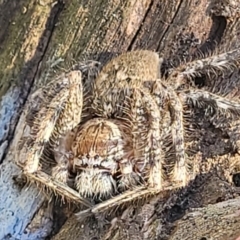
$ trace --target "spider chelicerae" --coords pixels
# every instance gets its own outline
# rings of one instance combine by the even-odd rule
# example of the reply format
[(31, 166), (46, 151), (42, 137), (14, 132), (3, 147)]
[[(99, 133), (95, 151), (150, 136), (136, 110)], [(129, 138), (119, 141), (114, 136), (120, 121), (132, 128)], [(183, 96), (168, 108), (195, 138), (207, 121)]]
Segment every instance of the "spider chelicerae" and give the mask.
[[(62, 74), (47, 85), (33, 93), (29, 101), (29, 108), (25, 111), (27, 116), (32, 120), (28, 137), (19, 142), (24, 142), (26, 153), (25, 157), (18, 153), (17, 158), (17, 163), (22, 169), (25, 176), (30, 180), (40, 183), (64, 197), (87, 206), (87, 210), (79, 213), (78, 217), (87, 212), (92, 213), (102, 212), (108, 208), (139, 198), (164, 191), (186, 186), (190, 180), (194, 178), (195, 172), (190, 168), (186, 148), (185, 109), (203, 108), (206, 113), (212, 116), (221, 116), (227, 119), (229, 115), (238, 116), (240, 112), (240, 103), (238, 97), (232, 97), (224, 96), (207, 87), (199, 87), (194, 83), (194, 78), (212, 71), (217, 71), (225, 68), (236, 67), (240, 56), (240, 50), (236, 49), (231, 51), (207, 57), (182, 64), (178, 67), (169, 70), (167, 78), (161, 77), (160, 71), (163, 60), (156, 52), (141, 50), (124, 53), (110, 61), (102, 69), (96, 61), (78, 65), (75, 69)], [(170, 150), (172, 154), (165, 154)]]

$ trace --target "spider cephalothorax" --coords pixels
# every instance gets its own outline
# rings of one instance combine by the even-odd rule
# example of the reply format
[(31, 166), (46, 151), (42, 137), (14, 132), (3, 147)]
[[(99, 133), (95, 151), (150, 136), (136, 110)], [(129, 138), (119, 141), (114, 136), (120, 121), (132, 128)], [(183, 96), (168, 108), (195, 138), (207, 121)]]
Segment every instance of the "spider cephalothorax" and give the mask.
[(117, 183), (116, 176), (119, 170), (119, 165), (127, 156), (127, 149), (130, 143), (129, 138), (123, 130), (119, 121), (95, 118), (86, 122), (79, 130), (73, 146), (73, 153), (75, 157), (73, 161), (73, 167), (77, 174), (75, 184), (76, 184), (76, 188), (81, 195), (85, 197), (91, 197), (98, 196), (102, 199), (115, 195), (117, 192)]
[[(240, 112), (239, 97), (222, 96), (215, 91), (216, 88), (197, 88), (191, 78), (209, 69), (221, 69), (226, 66), (232, 66), (240, 60), (240, 51), (237, 49), (226, 53), (191, 62), (170, 71), (168, 79), (160, 79), (160, 69), (162, 61), (158, 54), (150, 51), (138, 51), (125, 53), (114, 59), (104, 66), (96, 79), (90, 81), (91, 87), (87, 84), (82, 87), (81, 69), (61, 75), (57, 80), (49, 85), (50, 91), (44, 91), (48, 104), (43, 104), (36, 116), (33, 126), (36, 133), (32, 140), (32, 144), (25, 163), (20, 158), (19, 164), (23, 169), (24, 174), (29, 178), (40, 182), (71, 200), (76, 200), (88, 206), (92, 205), (84, 198), (98, 198), (98, 202), (104, 199), (110, 199), (86, 210), (92, 212), (104, 211), (106, 208), (150, 194), (155, 194), (165, 190), (185, 186), (196, 174), (189, 171), (189, 160), (186, 154), (187, 150), (186, 144), (187, 130), (184, 124), (187, 120), (185, 109), (204, 108), (206, 113), (211, 113), (212, 124), (216, 122), (212, 116), (224, 118), (231, 116), (238, 116)], [(43, 168), (39, 170), (39, 159), (44, 160), (44, 154), (46, 150), (51, 153), (56, 163), (51, 172), (53, 177), (51, 179)], [(74, 177), (73, 190), (68, 187), (68, 176), (70, 172)], [(234, 84), (228, 82), (227, 87)], [(235, 136), (234, 141), (238, 141)]]

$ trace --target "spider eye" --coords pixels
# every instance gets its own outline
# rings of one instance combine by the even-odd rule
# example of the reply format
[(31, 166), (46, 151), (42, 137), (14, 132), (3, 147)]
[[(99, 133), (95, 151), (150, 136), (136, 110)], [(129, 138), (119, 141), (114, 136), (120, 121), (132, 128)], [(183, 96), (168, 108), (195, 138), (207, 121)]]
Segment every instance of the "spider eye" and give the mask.
[(100, 157), (99, 156), (98, 154), (94, 156), (95, 161), (96, 160)]
[(89, 154), (88, 154), (86, 154), (86, 158), (88, 158), (89, 160), (90, 156)]

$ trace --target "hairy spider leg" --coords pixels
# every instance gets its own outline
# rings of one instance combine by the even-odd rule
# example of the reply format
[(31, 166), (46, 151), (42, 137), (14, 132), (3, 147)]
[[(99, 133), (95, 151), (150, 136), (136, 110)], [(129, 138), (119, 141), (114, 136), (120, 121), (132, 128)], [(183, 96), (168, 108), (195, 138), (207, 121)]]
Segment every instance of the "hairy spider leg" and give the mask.
[[(150, 188), (162, 189), (162, 178), (161, 171), (162, 173), (161, 156), (161, 151), (160, 140), (161, 136), (160, 125), (160, 112), (158, 111), (156, 102), (152, 98), (149, 92), (143, 90), (139, 88), (124, 88), (125, 96), (130, 99), (129, 107), (125, 108), (132, 113), (128, 114), (130, 119), (131, 126), (132, 144), (132, 153), (131, 155), (133, 163), (132, 166), (128, 166), (129, 170), (135, 167), (137, 171), (139, 171), (140, 175), (146, 175), (148, 179), (148, 184)], [(134, 176), (135, 172), (134, 171), (128, 172), (126, 170), (126, 163), (120, 161), (120, 167), (123, 171), (122, 178), (126, 185), (138, 185), (130, 183), (135, 179), (135, 183), (141, 180)], [(132, 176), (128, 176), (129, 173)]]
[(195, 107), (200, 107), (200, 108), (204, 107), (208, 107), (212, 108), (215, 112), (219, 112), (224, 115), (231, 113), (238, 115), (240, 114), (240, 103), (237, 102), (233, 100), (230, 100), (226, 98), (213, 93), (211, 93), (202, 89), (189, 89), (191, 90), (179, 91), (178, 94), (181, 98), (182, 99), (188, 103), (192, 104)]
[[(238, 63), (240, 59), (240, 49), (235, 49), (233, 50), (218, 54), (219, 53), (214, 54), (214, 53), (210, 56), (199, 56), (203, 58), (199, 59), (193, 59), (195, 60), (189, 62), (183, 63), (178, 67), (172, 70), (171, 74), (170, 72), (169, 80), (171, 80), (171, 78), (175, 76), (179, 76), (180, 81), (177, 83), (181, 84), (181, 80), (183, 80), (185, 78), (190, 78), (190, 79), (197, 76), (201, 76), (201, 74), (207, 74), (210, 72), (214, 73), (215, 70), (221, 70), (235, 68)], [(175, 89), (177, 89), (179, 85), (174, 82), (176, 85), (175, 84)]]
[(40, 183), (40, 187), (41, 189), (43, 185), (47, 189), (49, 189), (55, 193), (62, 197), (63, 200), (72, 201), (75, 203), (80, 204), (89, 208), (93, 206), (91, 202), (84, 198), (80, 196), (78, 192), (69, 187), (65, 184), (56, 180), (55, 179), (55, 178), (47, 174), (42, 171), (37, 171), (33, 173), (27, 172), (24, 173), (26, 177), (32, 181), (37, 185)]
[[(45, 144), (52, 140), (51, 145), (57, 145), (60, 138), (62, 136), (68, 131), (73, 129), (79, 123), (81, 119), (82, 97), (81, 72), (77, 71), (73, 71), (63, 75), (58, 81), (51, 83), (56, 85), (58, 87), (51, 86), (52, 89), (58, 89), (58, 92), (54, 91), (49, 92), (50, 103), (44, 102), (45, 106), (40, 110), (36, 117), (33, 125), (37, 127), (36, 136), (34, 136), (35, 141), (29, 152), (24, 168), (24, 172), (30, 172), (32, 173), (37, 171), (39, 167), (39, 161), (44, 149)], [(59, 90), (59, 85), (63, 86)], [(54, 93), (55, 96), (51, 98)]]
[[(144, 152), (143, 161), (146, 163), (143, 163), (143, 167), (148, 164), (150, 169), (149, 168), (148, 184), (150, 188), (161, 190), (162, 188), (162, 173), (161, 144), (160, 146), (161, 141), (160, 120), (160, 112), (156, 103), (153, 99), (149, 92), (143, 90), (139, 88), (135, 88), (133, 91), (133, 98), (132, 105), (133, 103), (132, 111), (134, 119), (133, 124), (133, 139), (134, 149), (138, 149), (143, 145), (144, 149), (143, 154)], [(141, 133), (141, 129), (144, 128), (144, 125), (147, 125), (146, 136), (139, 136), (138, 132)]]
[[(182, 103), (178, 96), (175, 92), (171, 87), (166, 85), (159, 79), (154, 81), (148, 81), (143, 84), (149, 89), (152, 97), (158, 105), (158, 108), (161, 112), (163, 116), (162, 117), (161, 127), (162, 131), (166, 131), (167, 123), (165, 123), (164, 112), (169, 111), (171, 119), (170, 124), (172, 135), (173, 146), (175, 150), (176, 158), (174, 168), (171, 175), (171, 181), (176, 182), (183, 186), (187, 185), (188, 181), (187, 176), (188, 176), (187, 171), (187, 165), (185, 155), (184, 136), (183, 113), (183, 108)], [(164, 141), (164, 139), (161, 140)]]
[(171, 117), (172, 122), (171, 123), (172, 134), (173, 144), (175, 148), (176, 154), (176, 161), (171, 178), (173, 182), (181, 182), (182, 186), (186, 186), (188, 182), (187, 175), (188, 177), (187, 171), (187, 167), (185, 155), (184, 136), (183, 115), (183, 107), (181, 102), (179, 98), (175, 92), (171, 88), (168, 88), (169, 100), (169, 106)]
[[(39, 162), (45, 146), (45, 143), (49, 142), (49, 140), (54, 130), (56, 122), (59, 116), (61, 109), (61, 105), (59, 110), (59, 104), (56, 104), (61, 100), (66, 99), (67, 95), (67, 93), (63, 90), (54, 98), (53, 98), (48, 107), (45, 107), (40, 110), (34, 122), (34, 126), (36, 127), (37, 126), (38, 131), (36, 131), (36, 136), (34, 136), (35, 140), (33, 144), (29, 150), (28, 151), (27, 158), (24, 167), (24, 171), (29, 173), (36, 172), (39, 168)], [(44, 120), (40, 122), (40, 116), (44, 116)]]
[[(33, 145), (27, 157), (26, 163), (23, 167), (23, 173), (29, 180), (33, 180), (36, 184), (40, 183), (61, 196), (66, 196), (66, 198), (81, 203), (86, 206), (93, 206), (90, 202), (79, 196), (77, 192), (47, 174), (39, 170), (39, 161), (44, 149), (45, 143), (46, 143), (52, 140), (51, 144), (52, 148), (57, 146), (60, 138), (70, 130), (77, 126), (81, 119), (82, 99), (81, 71), (72, 71), (66, 74), (61, 75), (57, 82), (51, 82), (54, 86), (49, 86), (49, 93), (50, 103), (45, 102), (46, 105), (40, 111), (36, 117), (34, 126), (37, 126), (37, 134), (35, 137), (36, 140)], [(56, 158), (57, 164), (61, 164)], [(52, 94), (57, 95), (51, 98)]]

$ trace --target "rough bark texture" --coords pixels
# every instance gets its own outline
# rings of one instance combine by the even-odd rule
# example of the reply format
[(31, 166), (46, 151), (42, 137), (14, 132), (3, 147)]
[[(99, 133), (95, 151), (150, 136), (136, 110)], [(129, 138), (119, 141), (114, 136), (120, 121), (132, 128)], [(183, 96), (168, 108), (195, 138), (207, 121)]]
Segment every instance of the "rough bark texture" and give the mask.
[[(87, 1), (83, 0), (61, 1), (41, 0), (37, 1), (9, 0), (0, 2), (0, 21), (1, 25), (0, 36), (0, 59), (1, 63), (0, 70), (1, 77), (0, 84), (0, 159), (1, 163), (0, 174), (0, 239), (44, 239), (48, 236), (52, 236), (52, 228), (56, 227), (48, 214), (50, 206), (44, 204), (45, 197), (33, 186), (21, 189), (13, 182), (12, 177), (21, 171), (14, 163), (14, 150), (19, 137), (22, 133), (24, 124), (24, 116), (19, 117), (30, 92), (39, 87), (64, 69), (68, 68), (76, 61), (80, 61), (84, 59), (94, 59), (104, 63), (117, 53), (138, 49), (146, 49), (158, 51), (166, 59), (180, 60), (193, 55), (197, 47), (204, 51), (210, 49), (214, 50), (217, 44), (222, 49), (232, 49), (238, 47), (238, 42), (240, 31), (239, 13), (240, 3), (236, 0), (224, 0), (220, 1), (210, 0), (195, 1), (189, 0), (164, 0), (160, 1), (154, 0), (93, 0)], [(203, 148), (207, 157), (212, 158), (210, 152), (215, 151), (213, 155), (222, 155), (219, 159), (221, 163), (226, 160), (222, 167), (223, 175), (213, 170), (198, 177), (188, 188), (147, 200), (145, 204), (125, 211), (124, 217), (118, 219), (116, 224), (103, 223), (93, 218), (83, 224), (78, 223), (73, 215), (66, 221), (59, 233), (51, 239), (194, 239), (200, 240), (215, 239), (229, 239), (236, 240), (240, 236), (239, 225), (240, 220), (238, 190), (231, 182), (227, 182), (224, 172), (229, 166), (232, 161), (238, 161), (238, 154), (228, 157), (222, 154), (222, 146), (217, 141), (211, 145), (207, 144)], [(212, 130), (205, 129), (210, 134)]]

